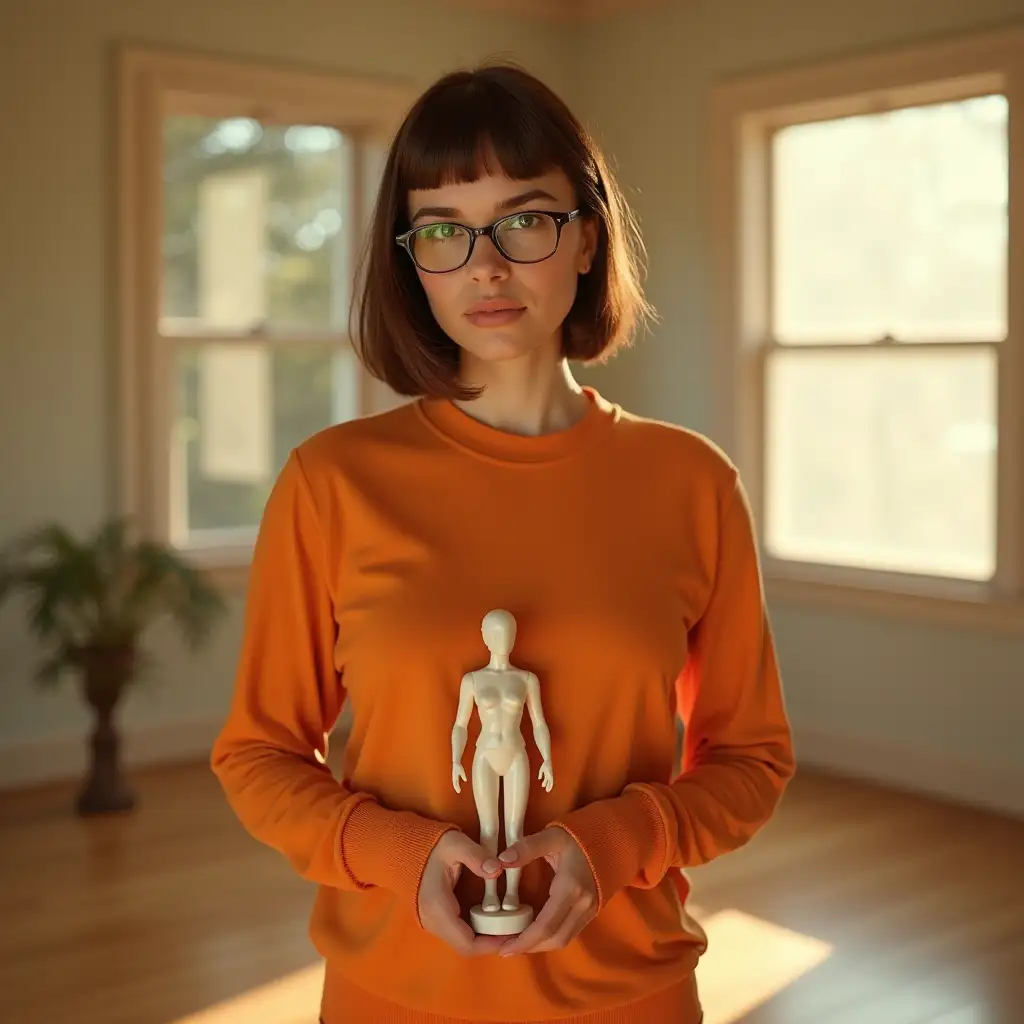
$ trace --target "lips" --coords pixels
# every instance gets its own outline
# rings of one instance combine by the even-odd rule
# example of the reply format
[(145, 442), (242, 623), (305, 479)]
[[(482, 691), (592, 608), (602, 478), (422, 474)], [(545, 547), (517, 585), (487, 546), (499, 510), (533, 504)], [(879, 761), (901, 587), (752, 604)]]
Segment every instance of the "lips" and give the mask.
[(505, 299), (490, 299), (478, 302), (473, 305), (466, 311), (466, 315), (472, 315), (484, 313), (496, 313), (514, 311), (518, 311), (523, 308), (511, 300)]
[(496, 327), (505, 326), (513, 323), (519, 319), (525, 311), (525, 307), (519, 306), (512, 300), (496, 298), (477, 302), (466, 311), (465, 316), (476, 327)]

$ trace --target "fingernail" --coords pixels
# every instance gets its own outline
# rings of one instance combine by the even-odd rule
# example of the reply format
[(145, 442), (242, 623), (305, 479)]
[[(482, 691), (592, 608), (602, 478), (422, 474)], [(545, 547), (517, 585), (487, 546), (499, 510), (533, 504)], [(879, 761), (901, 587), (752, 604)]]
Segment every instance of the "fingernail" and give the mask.
[(486, 859), (482, 865), (482, 869), (487, 873), (491, 873), (500, 870), (501, 865), (497, 860), (491, 859)]
[(500, 860), (505, 863), (513, 863), (517, 859), (514, 851), (510, 850), (505, 850), (499, 856)]

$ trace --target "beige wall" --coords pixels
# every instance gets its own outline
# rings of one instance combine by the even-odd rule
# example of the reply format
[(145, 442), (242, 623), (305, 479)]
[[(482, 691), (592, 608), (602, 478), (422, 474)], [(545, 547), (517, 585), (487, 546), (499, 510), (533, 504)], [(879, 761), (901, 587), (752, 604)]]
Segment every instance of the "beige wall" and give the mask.
[[(707, 103), (711, 85), (719, 78), (1024, 20), (1024, 0), (870, 0), (861, 4), (829, 0), (689, 0), (632, 19), (622, 18), (588, 31), (582, 40), (586, 102), (633, 195), (650, 251), (649, 292), (662, 317), (654, 336), (601, 374), (617, 397), (641, 411), (715, 434), (710, 387)], [(1014, 805), (1024, 814), (1024, 637), (780, 604), (772, 605), (789, 703), (803, 756), (891, 779)]]
[[(113, 57), (116, 45), (127, 42), (176, 47), (406, 79), (423, 84), (455, 65), (494, 55), (515, 57), (561, 89), (567, 80), (564, 48), (555, 29), (504, 16), (437, 6), (425, 0), (173, 0), (15, 0), (3, 3), (0, 22), (0, 204), (5, 242), (0, 258), (0, 539), (55, 516), (77, 529), (89, 529), (112, 508), (115, 491), (115, 325), (112, 294), (114, 129)], [(79, 769), (88, 717), (72, 689), (41, 695), (29, 679), (37, 656), (12, 605), (0, 613), (0, 781)], [(157, 677), (134, 695), (124, 710), (131, 758), (200, 746), (226, 702), (240, 629), (238, 609), (213, 646), (194, 661), (183, 660), (174, 642), (156, 644)]]
[[(633, 409), (713, 432), (709, 385), (706, 104), (710, 84), (719, 76), (1024, 18), (1024, 0), (873, 0), (860, 6), (835, 0), (679, 0), (661, 9), (571, 33), (494, 15), (455, 13), (424, 0), (343, 0), (134, 2), (130, 0), (36, 0), (9, 5), (0, 37), (4, 225), (9, 242), (0, 251), (0, 402), (8, 429), (0, 435), (0, 537), (55, 514), (84, 529), (106, 512), (113, 496), (114, 344), (111, 291), (112, 47), (123, 39), (426, 80), (451, 65), (495, 53), (513, 55), (538, 71), (577, 105), (607, 144), (641, 217), (651, 257), (650, 292), (662, 318), (653, 336), (606, 368), (584, 375)], [(781, 605), (773, 609), (789, 700), (802, 751), (909, 783), (1011, 802), (1010, 784), (1024, 794), (1024, 638)], [(212, 648), (195, 661), (184, 661), (173, 644), (158, 644), (159, 678), (132, 698), (124, 713), (132, 758), (201, 748), (227, 701), (239, 630), (237, 614)], [(86, 717), (73, 691), (41, 696), (28, 682), (36, 653), (13, 614), (0, 617), (0, 780), (78, 769)]]

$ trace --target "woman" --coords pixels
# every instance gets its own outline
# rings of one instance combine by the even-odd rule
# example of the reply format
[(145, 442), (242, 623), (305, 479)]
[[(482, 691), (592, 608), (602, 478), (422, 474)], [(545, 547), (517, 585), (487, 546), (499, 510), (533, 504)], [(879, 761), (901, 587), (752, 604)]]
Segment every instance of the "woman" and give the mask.
[[(371, 236), (357, 335), (366, 368), (412, 402), (322, 431), (292, 451), (267, 504), (252, 565), (245, 631), (232, 707), (212, 755), (212, 766), (244, 827), (319, 886), (310, 935), (327, 962), (321, 1020), (423, 1024), (557, 1020), (565, 1024), (694, 1024), (702, 1018), (694, 971), (706, 937), (686, 911), (687, 869), (744, 845), (771, 816), (795, 767), (748, 506), (734, 466), (713, 444), (689, 430), (633, 415), (573, 379), (568, 362), (605, 359), (628, 339), (647, 312), (638, 282), (637, 239), (628, 211), (596, 146), (562, 102), (535, 79), (512, 67), (490, 67), (441, 79), (411, 109), (388, 154)], [(464, 674), (481, 663), (480, 618), (494, 608), (507, 609), (517, 622), (516, 664), (538, 678), (559, 784), (530, 789), (523, 837), (495, 860), (480, 844), (473, 797), (452, 787), (451, 727)], [(521, 868), (520, 899), (537, 913), (517, 937), (475, 935), (465, 919), (488, 879)], [(340, 782), (326, 769), (319, 750), (347, 698), (353, 711)], [(686, 723), (681, 773), (672, 780), (676, 714)], [(540, 770), (536, 743), (529, 743), (532, 779)]]

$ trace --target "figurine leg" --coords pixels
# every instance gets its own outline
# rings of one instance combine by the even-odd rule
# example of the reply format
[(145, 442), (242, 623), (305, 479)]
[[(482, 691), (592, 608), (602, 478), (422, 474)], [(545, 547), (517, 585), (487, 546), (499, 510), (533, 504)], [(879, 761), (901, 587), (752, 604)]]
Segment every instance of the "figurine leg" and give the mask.
[[(505, 845), (510, 846), (522, 839), (529, 784), (529, 763), (527, 754), (524, 750), (514, 760), (504, 779)], [(522, 868), (510, 868), (505, 873), (507, 880), (505, 894), (502, 906), (504, 910), (515, 910), (519, 908), (519, 884)]]
[[(472, 780), (473, 790), (480, 827), (480, 845), (484, 847), (492, 857), (496, 857), (498, 850), (499, 817), (498, 812), (499, 786), (500, 778), (485, 757), (474, 757)], [(497, 878), (485, 879), (485, 891), (482, 904), (483, 911), (497, 911), (501, 906), (497, 891)]]

